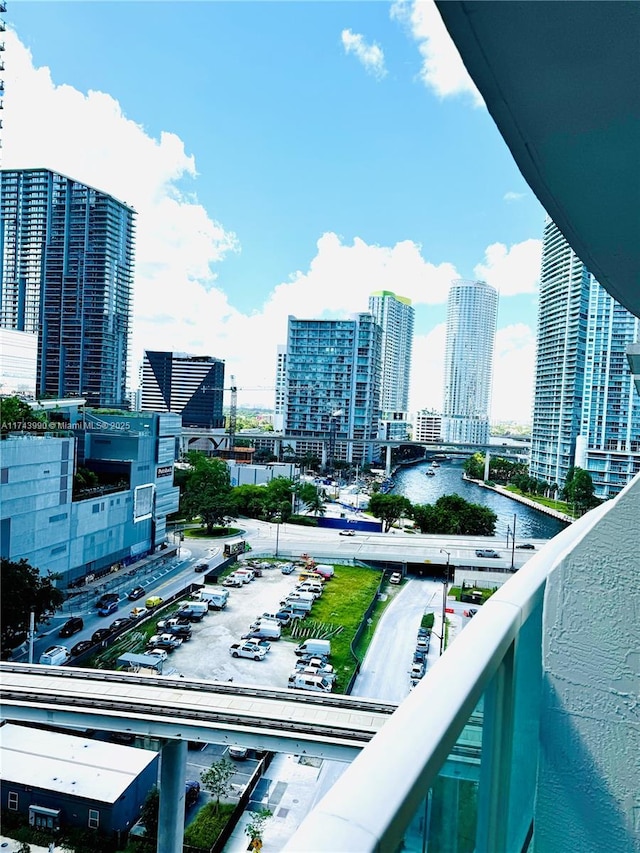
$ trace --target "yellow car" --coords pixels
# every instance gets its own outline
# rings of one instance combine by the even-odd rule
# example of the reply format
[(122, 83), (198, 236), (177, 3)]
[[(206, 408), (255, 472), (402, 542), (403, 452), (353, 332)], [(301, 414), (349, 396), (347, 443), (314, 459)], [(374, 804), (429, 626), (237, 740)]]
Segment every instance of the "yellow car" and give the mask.
[(146, 599), (145, 604), (146, 608), (151, 609), (158, 607), (159, 605), (163, 603), (163, 599), (158, 596), (152, 596)]

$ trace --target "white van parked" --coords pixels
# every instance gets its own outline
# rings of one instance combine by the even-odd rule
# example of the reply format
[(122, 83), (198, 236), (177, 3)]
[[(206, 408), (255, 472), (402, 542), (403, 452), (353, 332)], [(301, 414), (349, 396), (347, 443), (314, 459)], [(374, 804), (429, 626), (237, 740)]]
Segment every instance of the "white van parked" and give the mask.
[(40, 664), (57, 666), (65, 664), (71, 657), (69, 649), (64, 646), (53, 646), (46, 649), (46, 651), (42, 653), (39, 659)]
[(249, 638), (268, 639), (276, 640), (281, 638), (281, 629), (278, 623), (270, 620), (259, 620), (251, 625), (248, 635)]
[(306, 655), (304, 654), (330, 656), (331, 652), (331, 647), (330, 640), (324, 639), (308, 639), (296, 647), (295, 652), (296, 656)]
[(327, 693), (332, 691), (332, 680), (320, 675), (315, 674), (294, 672), (290, 675), (288, 681), (288, 687), (292, 689), (298, 689), (316, 692), (320, 692)]
[(251, 569), (245, 568), (237, 569), (233, 572), (234, 576), (242, 579), (244, 583), (248, 583), (255, 579), (255, 573)]
[(227, 589), (213, 589), (213, 590), (201, 588), (195, 595), (194, 598), (201, 602), (207, 602), (209, 609), (213, 609), (220, 610), (225, 608), (229, 598), (229, 593)]
[(316, 582), (308, 581), (304, 581), (296, 586), (295, 591), (303, 593), (310, 593), (316, 599), (320, 597), (323, 593), (323, 589), (322, 584)]

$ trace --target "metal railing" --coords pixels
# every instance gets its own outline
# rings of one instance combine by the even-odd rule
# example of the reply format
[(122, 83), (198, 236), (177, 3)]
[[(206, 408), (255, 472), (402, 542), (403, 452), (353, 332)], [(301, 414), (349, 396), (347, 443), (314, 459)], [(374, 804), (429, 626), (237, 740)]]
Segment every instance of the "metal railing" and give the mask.
[[(503, 853), (527, 850), (532, 837), (539, 735), (542, 665), (543, 599), (548, 579), (584, 537), (609, 512), (615, 511), (615, 499), (597, 508), (556, 536), (490, 599), (314, 809), (290, 839), (285, 851), (349, 851), (355, 853), (404, 850)], [(460, 779), (446, 769), (451, 755), (464, 748), (464, 729), (473, 719), (482, 721), (482, 749), (469, 752), (469, 773)]]

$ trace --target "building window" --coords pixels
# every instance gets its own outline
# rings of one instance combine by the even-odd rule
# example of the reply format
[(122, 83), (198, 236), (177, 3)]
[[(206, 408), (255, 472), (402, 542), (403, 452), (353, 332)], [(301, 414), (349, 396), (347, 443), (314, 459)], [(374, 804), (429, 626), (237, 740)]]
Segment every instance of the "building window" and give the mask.
[(7, 467), (2, 467), (4, 468), (0, 468), (0, 484), (4, 484), (8, 483), (8, 478), (9, 468)]
[(92, 510), (93, 514), (96, 514), (100, 512), (100, 505), (98, 504), (94, 505), (93, 504)]
[(49, 523), (52, 523), (64, 520), (67, 518), (67, 512), (55, 515), (49, 517)]
[(18, 810), (18, 792), (9, 791), (8, 794), (8, 801), (7, 806), (9, 810)]
[(88, 827), (96, 830), (99, 826), (99, 811), (95, 809), (89, 809), (88, 816)]

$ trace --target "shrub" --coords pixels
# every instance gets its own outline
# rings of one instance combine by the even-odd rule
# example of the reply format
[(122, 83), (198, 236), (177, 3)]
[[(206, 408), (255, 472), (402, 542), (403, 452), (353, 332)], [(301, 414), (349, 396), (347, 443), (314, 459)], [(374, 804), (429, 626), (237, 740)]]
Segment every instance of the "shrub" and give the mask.
[(233, 804), (221, 803), (216, 814), (215, 803), (211, 802), (203, 807), (185, 830), (184, 837), (185, 844), (207, 850), (211, 848), (228, 822), (235, 808)]

